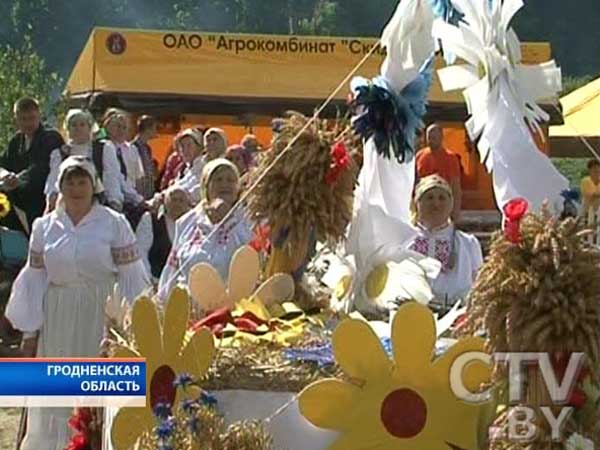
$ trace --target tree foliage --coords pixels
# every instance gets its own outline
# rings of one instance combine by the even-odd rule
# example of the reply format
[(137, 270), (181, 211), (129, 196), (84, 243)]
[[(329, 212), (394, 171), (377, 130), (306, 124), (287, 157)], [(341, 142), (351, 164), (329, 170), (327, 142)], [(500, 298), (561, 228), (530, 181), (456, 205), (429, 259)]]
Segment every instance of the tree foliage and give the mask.
[(56, 112), (55, 108), (59, 103), (53, 100), (56, 90), (62, 86), (62, 82), (57, 73), (48, 71), (43, 58), (35, 52), (30, 38), (26, 36), (22, 45), (18, 49), (7, 44), (0, 48), (0, 86), (2, 86), (2, 95), (0, 95), (0, 151), (4, 151), (9, 139), (13, 132), (13, 117), (12, 108), (15, 101), (23, 95), (33, 95), (41, 102), (47, 116)]
[[(398, 0), (269, 0), (17, 0), (3, 0), (3, 12), (0, 16), (0, 45), (5, 63), (15, 57), (22, 64), (22, 55), (35, 55), (35, 70), (40, 70), (41, 55), (46, 62), (43, 71), (29, 78), (48, 77), (47, 72), (57, 72), (63, 78), (67, 77), (94, 26), (190, 30), (271, 34), (311, 34), (366, 37), (378, 36), (397, 5)], [(522, 41), (548, 41), (552, 44), (554, 56), (562, 67), (564, 75), (576, 77), (596, 77), (600, 72), (600, 12), (597, 0), (578, 0), (570, 3), (563, 0), (527, 0), (525, 7), (513, 23)], [(21, 66), (11, 68), (4, 64), (0, 71), (4, 74), (15, 73)], [(578, 81), (566, 80), (566, 89), (577, 85), (582, 79)], [(22, 89), (24, 84), (6, 87), (11, 92)], [(31, 94), (45, 95), (34, 90)], [(38, 86), (45, 89), (52, 86)]]

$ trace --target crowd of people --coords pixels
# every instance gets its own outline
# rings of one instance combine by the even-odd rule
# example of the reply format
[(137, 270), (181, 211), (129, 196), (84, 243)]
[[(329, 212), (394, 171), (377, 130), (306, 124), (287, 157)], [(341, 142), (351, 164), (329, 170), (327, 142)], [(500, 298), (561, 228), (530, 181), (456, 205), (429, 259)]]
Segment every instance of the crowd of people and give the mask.
[[(0, 188), (8, 197), (12, 207), (1, 225), (22, 232), (29, 237), (29, 253), (26, 264), (15, 280), (5, 314), (13, 327), (23, 332), (22, 351), (25, 356), (70, 357), (97, 357), (104, 330), (104, 304), (116, 281), (126, 299), (133, 300), (146, 291), (156, 292), (163, 301), (177, 283), (186, 281), (192, 267), (199, 262), (210, 263), (223, 279), (227, 279), (230, 262), (236, 250), (253, 240), (253, 227), (242, 207), (232, 210), (246, 186), (260, 154), (257, 138), (248, 134), (239, 144), (229, 145), (228, 135), (221, 129), (196, 127), (183, 130), (174, 138), (173, 149), (160, 171), (149, 142), (157, 135), (157, 120), (145, 114), (138, 119), (135, 137), (130, 141), (129, 118), (126, 112), (112, 108), (106, 111), (99, 123), (85, 110), (70, 110), (64, 121), (65, 140), (60, 133), (42, 124), (39, 104), (34, 98), (23, 98), (15, 103), (14, 114), (18, 130), (0, 159)], [(461, 166), (459, 157), (445, 146), (443, 129), (435, 123), (426, 130), (426, 146), (416, 156), (417, 183), (414, 192), (415, 236), (410, 249), (441, 262), (441, 273), (432, 283), (433, 294), (451, 304), (468, 294), (483, 261), (481, 245), (475, 237), (457, 229), (461, 206)], [(68, 409), (35, 409), (28, 415), (27, 434), (20, 449), (58, 448), (68, 440)], [(588, 168), (591, 175), (582, 182), (585, 209), (600, 206), (600, 162), (591, 162)]]
[[(4, 227), (24, 233), (30, 241), (27, 262), (14, 281), (5, 314), (12, 327), (22, 332), (22, 355), (32, 357), (93, 357), (98, 355), (105, 324), (104, 303), (117, 282), (125, 299), (133, 300), (146, 291), (157, 290), (165, 296), (173, 285), (186, 277), (191, 266), (197, 262), (210, 262), (226, 277), (233, 251), (251, 240), (252, 230), (246, 217), (237, 214), (215, 233), (211, 232), (237, 200), (243, 178), (251, 167), (257, 143), (253, 136), (247, 136), (242, 144), (228, 147), (227, 135), (220, 129), (189, 128), (177, 135), (163, 174), (159, 172), (149, 142), (157, 133), (157, 121), (148, 115), (138, 118), (136, 137), (129, 142), (129, 116), (116, 108), (107, 110), (98, 125), (90, 112), (78, 109), (69, 111), (64, 122), (64, 136), (42, 124), (40, 106), (34, 98), (23, 98), (15, 103), (14, 114), (18, 130), (0, 160), (0, 186), (10, 203), (10, 213), (1, 221)], [(63, 448), (69, 437), (68, 420), (71, 410), (63, 408), (30, 409), (27, 419), (27, 432), (20, 449)]]

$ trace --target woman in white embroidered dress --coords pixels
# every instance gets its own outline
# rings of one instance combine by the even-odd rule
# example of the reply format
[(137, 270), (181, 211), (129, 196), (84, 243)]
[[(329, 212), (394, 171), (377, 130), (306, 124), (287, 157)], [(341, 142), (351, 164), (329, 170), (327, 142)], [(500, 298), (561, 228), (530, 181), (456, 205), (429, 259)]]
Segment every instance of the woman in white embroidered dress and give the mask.
[(104, 149), (113, 147), (119, 164), (119, 181), (123, 200), (121, 206), (126, 204), (133, 205), (138, 205), (145, 201), (143, 196), (137, 192), (136, 188), (138, 181), (144, 177), (143, 165), (137, 149), (127, 141), (128, 133), (128, 117), (125, 112), (115, 108), (111, 108), (105, 113), (102, 124), (109, 138)]
[(207, 154), (207, 158), (209, 161), (215, 159), (224, 157), (228, 146), (228, 141), (226, 133), (222, 129), (218, 128), (209, 128), (204, 135), (204, 145)]
[[(56, 149), (50, 155), (50, 171), (46, 182), (45, 191), (47, 199), (47, 212), (54, 210), (58, 193), (57, 182), (60, 164), (69, 156), (85, 156), (92, 159), (93, 152), (92, 136), (97, 126), (91, 114), (87, 111), (79, 109), (72, 109), (67, 114), (64, 124), (64, 128), (68, 135), (68, 141), (62, 148)], [(122, 204), (122, 196), (120, 182), (120, 169), (114, 146), (110, 145), (105, 145), (102, 151), (102, 181), (105, 188), (104, 197), (109, 204)]]
[[(194, 128), (189, 128), (177, 135), (174, 140), (174, 148), (180, 156), (183, 162), (182, 170), (176, 179), (172, 180), (170, 187), (177, 187), (183, 189), (187, 194), (194, 205), (198, 204), (201, 199), (201, 191), (200, 187), (202, 172), (208, 160), (204, 153), (204, 139), (201, 131)], [(151, 203), (156, 210), (165, 204), (167, 188), (161, 192), (156, 193)]]
[[(133, 300), (151, 285), (138, 253), (134, 234), (124, 216), (98, 204), (93, 195), (102, 192), (102, 184), (98, 181), (93, 163), (85, 157), (71, 156), (61, 164), (58, 180), (61, 197), (54, 211), (38, 219), (33, 223), (28, 263), (15, 281), (5, 314), (14, 327), (24, 333), (23, 350), (24, 356), (53, 357), (98, 357), (104, 330), (105, 317), (104, 308), (107, 297), (112, 291), (115, 282), (119, 283), (123, 295)], [(20, 450), (64, 450), (71, 434), (67, 422), (72, 411), (70, 408), (29, 408), (27, 420), (27, 432)]]
[(198, 263), (205, 262), (213, 266), (225, 281), (228, 277), (229, 265), (235, 251), (250, 241), (252, 237), (252, 228), (242, 207), (238, 207), (216, 232), (215, 227), (223, 220), (237, 200), (239, 193), (239, 176), (236, 166), (228, 160), (219, 158), (208, 163), (204, 169), (201, 183), (203, 200), (194, 209), (177, 220), (173, 245), (169, 259), (161, 275), (159, 286), (159, 297), (164, 300), (178, 281), (186, 282), (191, 268)]
[(450, 218), (453, 208), (453, 196), (451, 187), (444, 179), (437, 175), (431, 175), (420, 180), (415, 190), (415, 198), (417, 214), (416, 223), (418, 234), (412, 242), (411, 248), (417, 252), (436, 259), (442, 263), (442, 270), (431, 286), (436, 298), (436, 302), (450, 306), (460, 299), (466, 297), (483, 262), (481, 246), (476, 237), (456, 229)]
[(187, 129), (176, 137), (175, 144), (177, 150), (181, 156), (184, 163), (184, 167), (181, 178), (177, 179), (172, 186), (177, 186), (185, 190), (194, 204), (199, 203), (201, 199), (200, 184), (202, 173), (207, 161), (204, 155), (203, 135), (199, 130), (193, 129)]

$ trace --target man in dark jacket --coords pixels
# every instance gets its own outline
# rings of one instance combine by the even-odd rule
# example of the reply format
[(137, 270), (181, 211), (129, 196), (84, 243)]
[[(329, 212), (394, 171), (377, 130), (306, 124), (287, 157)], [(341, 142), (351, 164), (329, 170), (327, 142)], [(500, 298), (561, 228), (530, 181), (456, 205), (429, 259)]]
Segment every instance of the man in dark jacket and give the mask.
[(56, 130), (45, 128), (41, 121), (40, 104), (33, 98), (25, 97), (18, 100), (14, 106), (14, 114), (18, 131), (11, 140), (8, 147), (0, 157), (0, 190), (8, 195), (12, 206), (10, 214), (2, 220), (1, 224), (12, 229), (26, 231), (24, 225), (15, 212), (15, 207), (25, 213), (27, 225), (30, 231), (34, 219), (42, 215), (45, 207), (44, 187), (49, 173), (49, 161), (51, 152), (64, 144), (63, 138)]

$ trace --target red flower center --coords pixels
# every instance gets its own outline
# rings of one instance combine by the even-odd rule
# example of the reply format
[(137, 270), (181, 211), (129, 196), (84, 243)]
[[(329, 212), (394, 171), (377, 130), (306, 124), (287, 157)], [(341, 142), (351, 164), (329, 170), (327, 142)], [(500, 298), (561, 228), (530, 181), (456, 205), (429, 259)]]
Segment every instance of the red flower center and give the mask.
[(150, 402), (153, 410), (159, 403), (170, 405), (174, 405), (176, 394), (176, 390), (174, 383), (176, 376), (175, 372), (167, 365), (163, 365), (156, 370), (153, 375), (150, 384)]
[(425, 426), (427, 417), (427, 408), (425, 403), (421, 396), (411, 389), (400, 389), (390, 393), (385, 399), (381, 408), (381, 419), (387, 431), (395, 437), (404, 439), (411, 438), (419, 434)]

